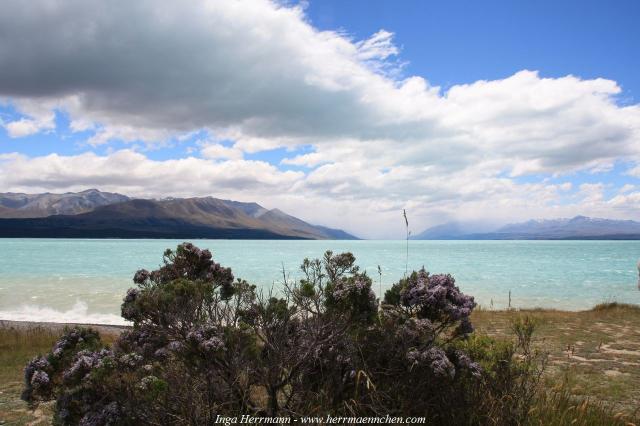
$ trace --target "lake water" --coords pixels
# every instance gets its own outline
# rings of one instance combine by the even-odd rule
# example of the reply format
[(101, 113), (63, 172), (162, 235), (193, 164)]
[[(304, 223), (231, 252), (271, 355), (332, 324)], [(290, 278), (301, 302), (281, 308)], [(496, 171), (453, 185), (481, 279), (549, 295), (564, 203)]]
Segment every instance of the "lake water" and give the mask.
[[(610, 301), (640, 304), (640, 292), (637, 287), (638, 274), (636, 265), (640, 256), (640, 241), (409, 241), (409, 270), (424, 266), (433, 273), (451, 273), (463, 291), (476, 297), (477, 302), (487, 308), (503, 308), (507, 306), (510, 290), (513, 307), (541, 307), (574, 310), (587, 309), (598, 303)], [(132, 284), (131, 278), (138, 268), (154, 269), (160, 264), (164, 248), (174, 248), (180, 241), (166, 240), (4, 239), (0, 239), (0, 319), (64, 322), (121, 323), (119, 308), (123, 295)], [(304, 257), (319, 257), (327, 250), (353, 252), (358, 260), (358, 264), (374, 278), (374, 288), (378, 293), (380, 287), (377, 265), (382, 267), (382, 292), (404, 275), (406, 241), (290, 241), (198, 240), (195, 245), (212, 250), (216, 261), (233, 269), (235, 275), (263, 287), (278, 286), (283, 266), (291, 278), (299, 277), (299, 265)]]

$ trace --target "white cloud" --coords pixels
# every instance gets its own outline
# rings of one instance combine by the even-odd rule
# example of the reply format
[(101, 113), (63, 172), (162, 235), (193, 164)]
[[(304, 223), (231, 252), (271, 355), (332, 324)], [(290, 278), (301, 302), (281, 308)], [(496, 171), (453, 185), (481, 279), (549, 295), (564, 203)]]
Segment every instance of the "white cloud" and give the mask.
[(609, 200), (607, 204), (613, 208), (625, 212), (633, 212), (635, 215), (630, 217), (637, 220), (637, 213), (640, 209), (640, 192), (636, 191), (618, 195)]
[(0, 43), (0, 60), (5, 66), (0, 77), (0, 95), (26, 101), (44, 100), (70, 112), (74, 129), (98, 128), (91, 144), (100, 144), (112, 139), (158, 141), (203, 128), (210, 129), (215, 135), (232, 135), (239, 148), (260, 149), (313, 143), (320, 152), (337, 141), (391, 141), (389, 163), (417, 162), (465, 166), (487, 157), (504, 159), (513, 175), (597, 167), (623, 156), (638, 155), (639, 106), (618, 107), (613, 97), (621, 92), (617, 83), (606, 79), (582, 80), (576, 77), (542, 78), (535, 72), (523, 71), (505, 79), (452, 86), (446, 93), (417, 75), (399, 80), (382, 70), (388, 59), (398, 54), (390, 32), (381, 30), (365, 41), (354, 41), (338, 32), (318, 31), (305, 20), (302, 9), (282, 7), (266, 0), (161, 2), (142, 0), (136, 3), (117, 1), (106, 8), (98, 0), (61, 2), (52, 7), (12, 0), (3, 5), (7, 13), (0, 17), (6, 35)]
[(629, 184), (625, 184), (620, 188), (618, 192), (621, 194), (630, 192), (636, 189), (636, 185)]
[(631, 176), (635, 177), (640, 178), (640, 165), (638, 165), (627, 172), (628, 175)]
[(605, 185), (602, 183), (586, 183), (580, 185), (579, 189), (579, 193), (583, 198), (583, 202), (588, 205), (593, 205), (602, 202), (604, 198), (604, 193)]
[(243, 160), (243, 151), (234, 147), (227, 147), (220, 144), (214, 143), (202, 143), (201, 146), (201, 153), (203, 157), (214, 160), (216, 159), (220, 159)]
[(377, 61), (384, 60), (391, 56), (397, 55), (400, 52), (393, 42), (393, 33), (384, 30), (380, 30), (368, 39), (355, 43), (358, 51), (358, 59), (365, 61), (375, 60)]
[(570, 182), (564, 182), (558, 186), (560, 190), (564, 191), (568, 191), (572, 189), (573, 188), (573, 184)]
[(5, 124), (5, 128), (9, 136), (13, 138), (22, 137), (30, 135), (35, 134), (41, 131), (44, 127), (39, 125), (35, 120), (33, 120), (22, 118), (22, 119), (10, 122)]
[(15, 153), (3, 155), (0, 159), (0, 187), (17, 192), (76, 191), (94, 187), (136, 196), (152, 197), (179, 196), (206, 196), (213, 195), (246, 199), (268, 189), (285, 191), (302, 178), (302, 173), (290, 171), (284, 172), (265, 162), (240, 160), (218, 162), (192, 157), (172, 160), (154, 161), (142, 154), (131, 150), (121, 150), (105, 156), (88, 153), (72, 156), (64, 156), (56, 154), (32, 158)]
[(18, 138), (33, 135), (45, 131), (55, 130), (55, 104), (50, 102), (40, 103), (36, 101), (28, 100), (21, 100), (15, 105), (16, 109), (25, 116), (16, 120), (12, 120), (8, 122), (0, 122), (11, 138)]
[[(68, 0), (62, 2), (6, 0), (0, 18), (3, 36), (0, 40), (0, 96), (14, 104), (24, 117), (4, 125), (14, 137), (53, 129), (56, 109), (69, 114), (72, 131), (93, 131), (87, 142), (95, 147), (114, 140), (160, 144), (204, 130), (214, 137), (200, 147), (203, 159), (191, 157), (160, 162), (126, 149), (104, 157), (89, 153), (71, 157), (53, 156), (5, 160), (0, 183), (4, 189), (66, 189), (93, 186), (137, 195), (220, 195), (277, 201), (302, 216), (335, 225), (348, 222), (365, 236), (384, 235), (383, 226), (394, 220), (398, 210), (410, 206), (418, 224), (457, 218), (490, 217), (520, 218), (599, 212), (608, 205), (602, 187), (580, 187), (575, 204), (565, 200), (572, 184), (518, 183), (517, 178), (539, 174), (562, 176), (581, 170), (607, 174), (615, 162), (640, 160), (640, 105), (619, 106), (615, 99), (622, 91), (616, 82), (601, 78), (586, 80), (573, 76), (546, 78), (534, 71), (519, 71), (505, 78), (454, 85), (445, 91), (420, 76), (401, 76), (402, 63), (391, 32), (382, 29), (365, 40), (354, 40), (341, 32), (319, 31), (311, 26), (300, 7), (285, 7), (265, 0), (160, 2), (151, 0), (128, 1)], [(281, 163), (311, 167), (309, 174), (284, 172), (266, 163), (243, 160), (245, 154), (281, 147), (292, 148), (312, 145), (312, 152), (293, 153)], [(632, 192), (627, 192), (616, 214), (625, 214)], [(235, 142), (232, 147), (219, 144), (226, 139)], [(628, 173), (640, 178), (638, 166)]]

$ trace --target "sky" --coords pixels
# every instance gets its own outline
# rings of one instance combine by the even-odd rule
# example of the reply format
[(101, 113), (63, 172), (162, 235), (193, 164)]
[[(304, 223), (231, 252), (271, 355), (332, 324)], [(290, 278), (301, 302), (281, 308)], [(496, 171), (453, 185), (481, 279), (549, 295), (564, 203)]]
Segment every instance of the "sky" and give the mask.
[(640, 25), (640, 2), (633, 0), (601, 1), (347, 1), (189, 0), (185, 1), (5, 0), (0, 18), (0, 192), (68, 192), (91, 188), (148, 198), (206, 196), (257, 202), (268, 208), (278, 208), (310, 222), (344, 229), (364, 238), (399, 238), (405, 233), (402, 209), (406, 209), (413, 234), (445, 222), (458, 221), (494, 224), (579, 215), (640, 220)]

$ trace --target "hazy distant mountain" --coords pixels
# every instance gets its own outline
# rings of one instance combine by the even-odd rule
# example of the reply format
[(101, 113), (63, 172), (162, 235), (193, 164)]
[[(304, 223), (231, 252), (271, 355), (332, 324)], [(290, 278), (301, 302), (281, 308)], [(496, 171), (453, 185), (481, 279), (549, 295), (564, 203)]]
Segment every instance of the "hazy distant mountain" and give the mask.
[(91, 189), (77, 193), (51, 194), (52, 193), (36, 194), (10, 193), (0, 193), (0, 218), (33, 218), (61, 214), (71, 215), (83, 213), (91, 211), (98, 207), (111, 204), (118, 203), (129, 200), (129, 197), (115, 193), (102, 192), (95, 189)]
[(629, 220), (615, 220), (578, 216), (570, 218), (547, 220), (531, 220), (527, 222), (507, 225), (495, 231), (496, 234), (504, 234), (513, 238), (529, 236), (536, 239), (570, 239), (574, 238), (579, 239), (618, 238), (640, 238), (640, 222)]
[(549, 239), (553, 240), (562, 239), (640, 239), (640, 222), (629, 220), (617, 220), (593, 218), (582, 216), (570, 218), (543, 220), (530, 220), (526, 222), (506, 225), (491, 231), (475, 229), (467, 225), (455, 223), (444, 224), (430, 228), (416, 236), (415, 239), (472, 239), (481, 240), (492, 239), (496, 240), (515, 239)]
[(467, 222), (450, 222), (429, 228), (422, 232), (416, 235), (411, 237), (411, 239), (418, 240), (457, 239), (462, 236), (480, 232), (485, 232), (491, 230), (486, 224), (482, 224)]
[(97, 207), (89, 212), (72, 215), (54, 215), (43, 217), (0, 219), (0, 237), (76, 237), (99, 238), (107, 237), (122, 238), (270, 238), (279, 239), (287, 238), (300, 239), (355, 239), (355, 237), (343, 231), (310, 224), (276, 209), (268, 210), (255, 203), (245, 203), (207, 197), (203, 198), (175, 198), (159, 200), (127, 199), (123, 201)]

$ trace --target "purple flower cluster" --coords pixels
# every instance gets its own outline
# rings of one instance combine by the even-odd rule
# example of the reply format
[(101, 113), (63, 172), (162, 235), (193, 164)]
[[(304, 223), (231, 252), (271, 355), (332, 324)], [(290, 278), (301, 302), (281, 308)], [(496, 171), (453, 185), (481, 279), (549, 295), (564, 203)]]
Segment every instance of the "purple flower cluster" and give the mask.
[(134, 352), (128, 353), (119, 357), (118, 361), (120, 366), (129, 368), (134, 369), (141, 364), (143, 360), (142, 356)]
[(332, 289), (330, 297), (334, 303), (344, 309), (356, 311), (352, 313), (368, 315), (377, 312), (377, 300), (375, 294), (371, 288), (371, 281), (364, 275), (357, 275), (354, 277), (346, 278), (342, 278), (336, 281)]
[(343, 376), (343, 383), (346, 383), (356, 378), (356, 372), (354, 369), (350, 369), (345, 372)]
[(429, 349), (422, 351), (416, 349), (412, 350), (407, 353), (407, 359), (410, 363), (412, 367), (417, 366), (427, 367), (436, 377), (454, 379), (456, 371), (455, 367), (441, 348), (437, 347), (430, 347)]
[(129, 288), (121, 306), (121, 314), (123, 318), (132, 321), (136, 321), (136, 316), (138, 312), (138, 308), (136, 307), (135, 303), (138, 298), (140, 291), (134, 288)]
[[(431, 275), (422, 269), (408, 278), (406, 287), (401, 290), (400, 299), (402, 304), (416, 309), (419, 317), (429, 319), (433, 321), (450, 322), (467, 320), (476, 305), (473, 297), (463, 294), (455, 284), (454, 278), (448, 274)], [(463, 330), (469, 330), (471, 324), (466, 322)]]
[(435, 328), (433, 323), (429, 319), (411, 318), (398, 328), (396, 334), (399, 340), (411, 344), (419, 344), (420, 341), (426, 338), (433, 340), (435, 333)]
[(457, 335), (464, 336), (469, 334), (473, 332), (474, 328), (469, 318), (467, 317), (461, 319), (460, 323), (456, 329), (455, 332)]
[(130, 303), (135, 302), (140, 292), (139, 289), (133, 288), (127, 289), (127, 293), (123, 301), (126, 303)]
[(123, 415), (117, 403), (114, 401), (97, 410), (92, 410), (83, 416), (79, 422), (79, 426), (102, 426), (119, 424), (122, 420)]
[(48, 374), (41, 370), (37, 370), (33, 375), (30, 382), (35, 391), (40, 391), (45, 389), (49, 387), (50, 383), (50, 379)]
[(70, 368), (63, 373), (63, 381), (70, 383), (77, 383), (88, 378), (93, 369), (101, 367), (105, 358), (114, 356), (112, 352), (106, 349), (104, 349), (99, 352), (94, 352), (86, 350), (81, 351), (76, 354), (74, 361)]
[(90, 329), (78, 328), (73, 328), (65, 332), (56, 342), (53, 347), (51, 352), (45, 357), (37, 357), (31, 360), (26, 366), (24, 371), (25, 383), (25, 388), (21, 398), (27, 401), (32, 401), (36, 399), (46, 399), (50, 397), (53, 391), (53, 379), (57, 371), (61, 372), (60, 366), (65, 364), (67, 358), (81, 354), (86, 355), (93, 353), (82, 349), (92, 347), (95, 343), (99, 341), (99, 335), (94, 331)]
[(122, 332), (118, 340), (117, 344), (119, 351), (124, 353), (137, 352), (145, 356), (151, 356), (160, 348), (166, 345), (166, 337), (160, 333), (154, 332), (154, 330), (144, 327), (139, 327)]
[(337, 342), (334, 344), (323, 344), (314, 346), (311, 355), (314, 360), (321, 363), (329, 363), (341, 365), (349, 365), (352, 361), (350, 356), (349, 356), (344, 344)]
[(167, 344), (166, 349), (172, 352), (179, 352), (183, 350), (184, 348), (184, 344), (178, 341), (171, 341)]
[(454, 353), (455, 361), (456, 365), (460, 368), (468, 370), (474, 377), (479, 378), (482, 376), (482, 368), (477, 362), (473, 362), (469, 356), (464, 352), (460, 350), (456, 350)]
[(172, 354), (178, 354), (185, 349), (185, 344), (176, 340), (172, 340), (164, 346), (158, 349), (157, 348), (153, 354), (153, 357), (163, 359), (168, 358)]
[[(122, 316), (126, 319), (138, 324), (147, 319), (149, 306), (157, 303), (153, 296), (148, 294), (146, 290), (179, 280), (204, 283), (208, 291), (218, 290), (222, 299), (230, 299), (236, 290), (234, 286), (234, 277), (230, 268), (226, 268), (213, 261), (211, 251), (203, 250), (190, 243), (182, 243), (175, 251), (167, 250), (164, 255), (164, 265), (158, 269), (151, 272), (145, 269), (138, 270), (132, 279), (139, 289), (129, 289), (125, 297), (121, 309)], [(151, 304), (145, 302), (151, 300)]]
[(99, 339), (98, 333), (90, 329), (78, 328), (73, 328), (60, 337), (52, 349), (52, 356), (58, 359), (62, 357), (66, 352), (75, 348), (76, 346), (86, 342), (87, 343)]
[(146, 376), (141, 379), (137, 386), (138, 389), (144, 391), (149, 391), (154, 385), (160, 381), (158, 377), (151, 375), (150, 376)]
[(51, 374), (53, 370), (51, 365), (45, 357), (35, 357), (26, 365), (24, 370), (25, 384), (25, 389), (22, 395), (22, 399), (29, 401), (36, 399), (45, 399), (50, 395), (52, 391)]
[(356, 374), (357, 363), (354, 362), (356, 349), (348, 340), (336, 340), (319, 344), (310, 342), (303, 339), (300, 346), (310, 347), (311, 351), (308, 360), (310, 368), (309, 374), (319, 377), (324, 377), (328, 372), (332, 371), (338, 373), (340, 380), (345, 384), (351, 381), (355, 378)]
[(165, 254), (165, 265), (157, 270), (150, 272), (144, 269), (142, 269), (136, 272), (133, 279), (134, 283), (143, 286), (153, 283), (159, 284), (168, 282), (182, 278), (192, 280), (201, 280), (207, 282), (212, 282), (225, 287), (231, 286), (233, 282), (234, 278), (230, 268), (226, 268), (213, 261), (211, 252), (206, 249), (201, 249), (195, 246), (191, 243), (185, 242), (177, 247), (175, 252), (168, 250)]
[(375, 300), (375, 296), (371, 290), (370, 283), (360, 277), (356, 277), (356, 278), (352, 280), (344, 279), (339, 280), (336, 284), (333, 291), (333, 295), (336, 300), (343, 300), (354, 294), (359, 295), (365, 294), (366, 295), (372, 295)]
[[(145, 269), (139, 269), (134, 275), (133, 279), (134, 283), (135, 283), (140, 285), (146, 283), (151, 277), (151, 275), (149, 271)], [(126, 297), (124, 301), (127, 301)], [(127, 296), (129, 295), (128, 293)]]
[(24, 370), (25, 374), (25, 377), (27, 377), (27, 381), (31, 381), (31, 378), (37, 371), (42, 370), (46, 371), (50, 369), (50, 364), (46, 358), (42, 357), (35, 357), (28, 363)]
[(223, 340), (215, 328), (199, 328), (192, 331), (187, 334), (187, 341), (206, 354), (211, 354), (225, 349), (225, 345)]

